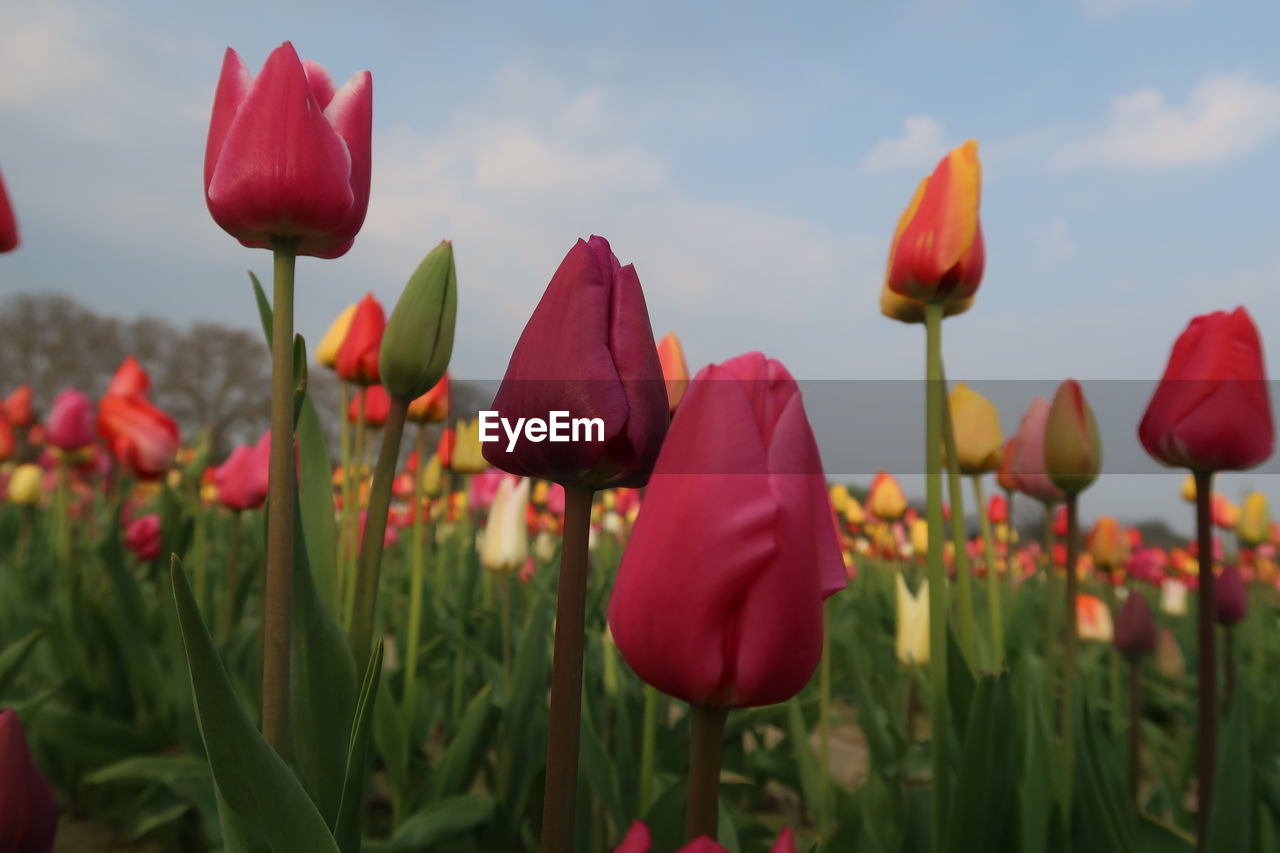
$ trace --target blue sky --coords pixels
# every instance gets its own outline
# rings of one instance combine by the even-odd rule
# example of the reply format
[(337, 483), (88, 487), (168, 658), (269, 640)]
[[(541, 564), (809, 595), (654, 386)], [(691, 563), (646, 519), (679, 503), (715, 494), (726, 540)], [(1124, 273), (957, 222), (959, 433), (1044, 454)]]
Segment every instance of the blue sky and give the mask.
[[(106, 311), (255, 323), (244, 270), (269, 271), (267, 253), (241, 248), (209, 219), (199, 185), (205, 132), (222, 50), (233, 45), (255, 71), (271, 48), (286, 38), (341, 79), (371, 69), (375, 95), (374, 181), (368, 224), (347, 257), (301, 264), (297, 325), (314, 342), (340, 309), (370, 289), (389, 304), (422, 255), (443, 236), (454, 239), (461, 287), (456, 373), (479, 378), (500, 376), (515, 338), (560, 258), (577, 237), (600, 232), (640, 271), (656, 334), (676, 330), (694, 367), (754, 348), (783, 359), (799, 378), (914, 378), (922, 373), (922, 333), (880, 318), (877, 302), (888, 238), (915, 185), (945, 150), (973, 136), (982, 144), (988, 271), (975, 309), (946, 325), (948, 374), (955, 379), (1043, 379), (1046, 395), (1060, 378), (1150, 380), (1159, 376), (1172, 341), (1194, 313), (1246, 304), (1260, 324), (1272, 376), (1280, 375), (1280, 217), (1272, 200), (1280, 151), (1280, 5), (1196, 0), (1063, 0), (1053, 3), (916, 0), (844, 3), (461, 3), (342, 4), (311, 1), (271, 5), (31, 2), (9, 9), (0, 39), (0, 162), (23, 228), (24, 248), (3, 259), (2, 288), (62, 290)], [(1164, 477), (1112, 476), (1090, 499), (1099, 510), (1134, 515), (1135, 504), (1180, 519), (1185, 512)], [(1002, 412), (1010, 431), (1022, 412)]]

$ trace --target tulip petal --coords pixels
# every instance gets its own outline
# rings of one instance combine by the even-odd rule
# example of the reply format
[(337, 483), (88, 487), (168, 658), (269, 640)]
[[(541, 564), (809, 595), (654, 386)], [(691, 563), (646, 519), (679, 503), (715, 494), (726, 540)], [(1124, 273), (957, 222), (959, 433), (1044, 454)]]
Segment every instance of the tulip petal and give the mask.
[(659, 451), (669, 418), (669, 409), (665, 382), (654, 381), (664, 373), (653, 342), (653, 334), (641, 285), (633, 265), (627, 265), (616, 272), (612, 289), (609, 329), (609, 347), (628, 407), (623, 453), (615, 457), (628, 472), (626, 486), (636, 486), (644, 483), (635, 479), (636, 474), (651, 471)]
[(349, 250), (366, 217), (370, 193), (371, 175), (372, 102), (372, 76), (367, 70), (356, 74), (333, 95), (332, 100), (325, 108), (325, 114), (333, 128), (345, 142), (350, 156), (350, 174), (349, 183), (353, 196), (353, 201), (345, 222), (333, 232), (333, 239), (343, 241), (331, 250), (317, 252), (318, 257), (335, 259)]
[(204, 171), (204, 188), (207, 193), (228, 132), (252, 84), (252, 77), (247, 66), (235, 50), (228, 47), (224, 55), (223, 65), (216, 90), (206, 147)]
[(335, 87), (327, 70), (321, 65), (313, 60), (308, 59), (303, 61), (302, 65), (312, 94), (321, 109), (326, 109), (334, 97)]

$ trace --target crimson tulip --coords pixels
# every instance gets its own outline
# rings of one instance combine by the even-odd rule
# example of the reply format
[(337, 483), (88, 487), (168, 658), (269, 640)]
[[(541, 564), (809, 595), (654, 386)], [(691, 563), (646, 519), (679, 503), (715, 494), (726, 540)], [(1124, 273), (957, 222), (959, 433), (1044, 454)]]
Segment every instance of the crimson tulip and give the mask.
[(1246, 615), (1247, 591), (1239, 568), (1234, 565), (1228, 565), (1223, 567), (1215, 585), (1214, 598), (1217, 622), (1224, 627), (1230, 627), (1242, 621)]
[(0, 850), (15, 853), (47, 853), (52, 850), (57, 830), (58, 810), (53, 791), (40, 772), (29, 750), (22, 723), (13, 709), (0, 710)]
[(382, 385), (370, 385), (353, 395), (347, 413), (348, 421), (353, 424), (357, 424), (363, 408), (364, 423), (368, 426), (377, 428), (385, 424), (389, 416), (391, 402), (390, 397)]
[(1203, 472), (1247, 469), (1262, 463), (1273, 453), (1274, 430), (1261, 341), (1249, 313), (1242, 307), (1230, 313), (1216, 312), (1194, 318), (1174, 345), (1166, 370), (1151, 400), (1137, 431), (1147, 453), (1163, 464)]
[(795, 695), (810, 678), (822, 652), (823, 599), (846, 585), (846, 575), (830, 512), (821, 462), (796, 382), (780, 362), (754, 352), (703, 369), (688, 388), (656, 467), (616, 579), (609, 610), (609, 622), (619, 651), (642, 679), (671, 695), (704, 707), (735, 707), (774, 704)]
[(161, 545), (161, 520), (158, 514), (152, 513), (138, 518), (129, 523), (123, 534), (123, 544), (136, 556), (139, 561), (148, 562), (155, 559), (160, 555)]
[(5, 414), (10, 424), (15, 427), (24, 428), (32, 426), (36, 420), (32, 402), (33, 393), (30, 385), (24, 384), (14, 389), (4, 401)]
[(297, 239), (297, 254), (333, 259), (347, 252), (363, 223), (369, 200), (372, 114), (372, 81), (368, 71), (359, 72), (337, 90), (322, 65), (301, 61), (291, 43), (286, 42), (272, 51), (255, 79), (235, 50), (227, 48), (215, 96), (205, 154), (204, 185), (208, 207), (216, 223), (247, 247), (270, 248), (274, 237)]
[(97, 428), (100, 435), (117, 461), (141, 479), (157, 479), (172, 466), (180, 441), (178, 428), (174, 420), (143, 397), (121, 394), (107, 394), (99, 401)]
[(338, 353), (335, 368), (339, 377), (346, 381), (365, 386), (377, 384), (379, 380), (379, 352), (386, 321), (383, 306), (370, 292), (359, 303)]
[(15, 249), (21, 244), (16, 220), (5, 186), (2, 175), (0, 175), (0, 253), (5, 253)]
[(63, 391), (54, 399), (47, 424), (46, 438), (49, 443), (65, 452), (74, 452), (92, 443), (95, 436), (95, 412), (93, 403), (87, 396), (78, 391), (69, 389)]
[(1128, 597), (1117, 618), (1114, 633), (1114, 645), (1121, 654), (1131, 661), (1153, 654), (1156, 648), (1156, 627), (1153, 614), (1146, 597), (1139, 590), (1131, 590)]
[(645, 485), (669, 423), (669, 401), (640, 282), (633, 265), (622, 266), (603, 237), (593, 236), (587, 241), (579, 240), (558, 268), (518, 341), (491, 409), (513, 423), (519, 418), (546, 418), (551, 411), (568, 411), (573, 418), (601, 418), (604, 441), (533, 442), (522, 434), (510, 452), (505, 441), (485, 443), (482, 454), (491, 464), (515, 474), (551, 480), (563, 485), (596, 488)]

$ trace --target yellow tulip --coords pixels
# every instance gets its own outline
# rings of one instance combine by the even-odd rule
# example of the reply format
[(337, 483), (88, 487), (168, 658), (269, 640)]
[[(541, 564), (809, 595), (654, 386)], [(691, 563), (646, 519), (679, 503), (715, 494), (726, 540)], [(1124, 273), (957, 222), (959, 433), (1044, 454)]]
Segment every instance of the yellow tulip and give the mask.
[(483, 458), (479, 433), (479, 418), (469, 421), (461, 420), (457, 422), (455, 433), (455, 445), (452, 458), (452, 470), (461, 473), (481, 473), (489, 467), (487, 461)]
[(909, 538), (914, 555), (922, 557), (928, 554), (928, 526), (926, 520), (922, 519), (917, 519), (910, 525)]
[(832, 507), (837, 514), (844, 515), (851, 496), (847, 488), (844, 484), (837, 483), (829, 486), (829, 496)]
[(352, 303), (337, 316), (322, 338), (316, 351), (316, 358), (319, 364), (330, 369), (334, 368), (340, 350), (357, 309), (357, 303)]
[(529, 555), (528, 533), (525, 518), (528, 505), (530, 485), (528, 478), (504, 478), (499, 486), (489, 513), (480, 550), (480, 560), (483, 567), (494, 572), (515, 572), (523, 566)]
[(18, 465), (11, 475), (8, 484), (8, 498), (11, 503), (26, 506), (34, 505), (40, 501), (43, 493), (43, 471), (38, 465), (32, 464)]
[(1194, 475), (1188, 474), (1183, 481), (1181, 488), (1181, 497), (1188, 502), (1194, 503), (1196, 499), (1196, 487)]
[(930, 648), (929, 604), (928, 581), (923, 581), (914, 597), (907, 586), (901, 573), (896, 573), (897, 618), (895, 650), (898, 661), (904, 665), (925, 665), (929, 664)]
[(850, 495), (846, 506), (843, 513), (846, 522), (850, 527), (864, 524), (866, 516), (862, 504), (855, 498)]
[(1250, 545), (1257, 545), (1267, 541), (1270, 535), (1271, 520), (1268, 500), (1265, 494), (1257, 490), (1247, 495), (1244, 501), (1242, 513), (1237, 524), (1237, 533), (1242, 541)]
[(430, 497), (438, 497), (442, 491), (442, 465), (440, 457), (434, 453), (425, 466), (422, 475), (423, 488), (426, 495)]
[(961, 472), (968, 475), (979, 475), (995, 470), (1000, 466), (1004, 439), (996, 407), (988, 398), (970, 389), (963, 383), (957, 383), (949, 395), (949, 402), (956, 444), (956, 451)]
[(550, 482), (543, 480), (539, 480), (533, 488), (532, 495), (532, 500), (535, 505), (542, 506), (546, 505), (550, 487)]
[(879, 519), (889, 521), (896, 520), (904, 514), (907, 508), (907, 502), (901, 487), (893, 476), (882, 471), (877, 473), (873, 480), (867, 500), (869, 509)]

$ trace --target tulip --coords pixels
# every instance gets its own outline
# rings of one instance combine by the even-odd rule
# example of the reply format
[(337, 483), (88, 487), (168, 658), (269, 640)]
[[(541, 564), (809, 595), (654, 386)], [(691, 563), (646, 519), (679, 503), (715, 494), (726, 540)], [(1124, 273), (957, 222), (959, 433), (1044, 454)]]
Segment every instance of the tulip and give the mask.
[(1170, 681), (1180, 680), (1186, 673), (1185, 657), (1182, 652), (1177, 640), (1170, 628), (1161, 627), (1157, 633), (1156, 667), (1161, 676)]
[(297, 240), (296, 254), (330, 258), (341, 256), (349, 249), (366, 216), (370, 185), (372, 94), (371, 74), (361, 71), (337, 91), (324, 68), (313, 62), (302, 63), (288, 41), (272, 51), (256, 79), (233, 49), (227, 49), (215, 96), (205, 156), (204, 181), (207, 204), (216, 223), (247, 247), (270, 248), (274, 239)]
[(866, 519), (863, 505), (857, 499), (850, 496), (849, 500), (843, 514), (846, 524), (853, 528), (863, 524)]
[(10, 476), (8, 482), (7, 491), (8, 499), (11, 503), (22, 506), (33, 506), (39, 502), (44, 492), (44, 473), (39, 465), (31, 464), (24, 464), (16, 467)]
[(1246, 496), (1236, 528), (1237, 534), (1244, 543), (1254, 546), (1264, 543), (1269, 539), (1272, 525), (1268, 500), (1264, 493), (1255, 491)]
[(1125, 564), (1124, 571), (1129, 577), (1159, 586), (1163, 582), (1165, 569), (1168, 563), (1168, 558), (1163, 550), (1153, 547), (1144, 547), (1136, 550)]
[(1194, 504), (1196, 500), (1196, 487), (1195, 476), (1189, 473), (1184, 479), (1180, 488), (1180, 493), (1183, 500)]
[(352, 303), (336, 317), (320, 341), (315, 354), (316, 359), (319, 364), (330, 369), (336, 369), (337, 359), (358, 307), (356, 303)]
[(976, 141), (970, 140), (944, 157), (931, 176), (923, 180), (897, 226), (890, 254), (887, 285), (894, 293), (924, 302), (945, 302), (972, 298), (980, 284), (985, 261), (984, 247), (979, 218), (981, 171)]
[(1008, 503), (1005, 497), (1000, 495), (993, 495), (988, 502), (987, 513), (988, 519), (991, 523), (999, 525), (1008, 523)]
[(31, 427), (35, 422), (35, 416), (32, 404), (33, 393), (30, 385), (23, 384), (14, 389), (4, 401), (4, 413), (9, 423), (14, 427), (25, 428)]
[(1111, 613), (1104, 602), (1097, 596), (1086, 594), (1077, 595), (1075, 604), (1079, 638), (1086, 641), (1111, 643), (1113, 639), (1113, 623)]
[(514, 572), (523, 566), (529, 554), (528, 532), (525, 523), (525, 516), (528, 505), (530, 482), (527, 478), (514, 479), (504, 476), (492, 504), (485, 530), (480, 555), (481, 565), (488, 570), (498, 572)]
[[(456, 443), (456, 434), (454, 428), (446, 426), (441, 432), (440, 438), (437, 444), (435, 456), (440, 459), (442, 467), (452, 469), (452, 459), (454, 450)], [(477, 426), (477, 436), (478, 434), (478, 424)], [(459, 424), (465, 423), (460, 421)]]
[(0, 175), (0, 253), (5, 253), (15, 250), (20, 244), (20, 240), (16, 218), (9, 199), (2, 175)]
[(928, 552), (928, 545), (929, 541), (928, 530), (928, 524), (924, 519), (918, 518), (910, 523), (908, 537), (911, 545), (913, 554), (920, 557), (926, 556)]
[(214, 480), (218, 488), (218, 499), (222, 506), (234, 511), (240, 511), (261, 508), (267, 496), (270, 452), (270, 435), (268, 431), (256, 445), (235, 447), (224, 463), (214, 471)]
[(123, 543), (129, 550), (133, 552), (139, 561), (146, 562), (152, 561), (160, 555), (161, 547), (161, 520), (159, 515), (154, 513), (143, 516), (132, 521), (126, 528), (123, 535)]
[(778, 703), (797, 693), (811, 677), (819, 661), (823, 643), (823, 599), (846, 585), (846, 575), (830, 512), (821, 462), (796, 382), (781, 363), (752, 352), (702, 370), (688, 388), (661, 453), (616, 578), (609, 607), (609, 623), (619, 650), (642, 680), (693, 705), (689, 811), (686, 826), (689, 836), (715, 831), (718, 806), (719, 757), (727, 709)]
[(469, 421), (458, 421), (454, 433), (454, 446), (451, 453), (451, 467), (455, 472), (474, 474), (484, 471), (490, 466), (482, 451), (483, 446), (479, 439), (479, 418)]
[(40, 772), (30, 752), (21, 720), (13, 709), (0, 710), (0, 849), (9, 853), (48, 853), (52, 850), (58, 826), (58, 810), (53, 791)]
[(841, 515), (845, 512), (852, 497), (847, 487), (842, 484), (834, 484), (829, 487), (828, 492), (833, 510), (837, 515)]
[(354, 394), (349, 405), (347, 415), (349, 423), (358, 424), (363, 418), (363, 423), (374, 428), (382, 427), (387, 421), (391, 406), (391, 399), (384, 387), (380, 385), (370, 385)]
[(379, 352), (386, 324), (383, 307), (370, 292), (359, 302), (336, 359), (335, 369), (339, 377), (345, 381), (364, 386), (378, 384), (380, 380), (379, 367)]
[(97, 426), (98, 432), (117, 461), (138, 478), (148, 480), (160, 478), (173, 464), (179, 443), (179, 432), (176, 424), (169, 416), (140, 396), (108, 393), (99, 401)]
[(106, 395), (147, 396), (151, 383), (149, 375), (134, 356), (127, 356), (115, 372), (106, 390)]
[(669, 419), (669, 403), (640, 282), (632, 265), (622, 267), (605, 239), (594, 235), (587, 241), (579, 240), (557, 270), (516, 345), (505, 376), (491, 407), (509, 420), (525, 417), (546, 418), (551, 411), (569, 411), (571, 416), (603, 419), (603, 442), (533, 442), (522, 436), (509, 453), (505, 442), (489, 442), (483, 449), (487, 461), (509, 472), (592, 489), (644, 485), (661, 446)]
[[(921, 324), (925, 322), (924, 302), (895, 293), (886, 282), (882, 288), (880, 303), (881, 313), (888, 318), (909, 324)], [(975, 298), (972, 296), (961, 299), (949, 299), (944, 304), (943, 317), (949, 317), (964, 313), (973, 305)]]
[(1214, 492), (1211, 497), (1211, 517), (1213, 525), (1225, 530), (1233, 530), (1238, 522), (1239, 512), (1236, 506), (1224, 495)]
[(8, 460), (13, 456), (16, 450), (16, 441), (12, 427), (1, 411), (0, 413), (0, 462)]
[[(646, 825), (639, 821), (634, 821), (620, 846), (614, 849), (613, 853), (649, 853), (652, 842), (650, 832)], [(675, 853), (725, 853), (725, 848), (705, 836), (701, 836)], [(778, 836), (771, 853), (796, 853), (793, 830), (785, 827)]]
[(680, 342), (673, 332), (669, 334), (657, 343), (657, 351), (665, 383), (670, 412), (674, 414), (686, 390), (689, 380), (688, 369)]
[(898, 661), (905, 666), (915, 665), (924, 666), (929, 663), (930, 654), (929, 601), (928, 580), (923, 581), (915, 595), (911, 593), (901, 573), (895, 573), (897, 610), (895, 650)]
[(1215, 589), (1216, 618), (1219, 625), (1230, 628), (1243, 620), (1246, 612), (1247, 592), (1239, 568), (1233, 565), (1223, 567)]
[(1167, 579), (1161, 587), (1161, 611), (1172, 616), (1184, 616), (1187, 612), (1187, 586), (1180, 581), (1175, 579)]
[(47, 427), (47, 442), (65, 452), (75, 452), (92, 443), (95, 436), (96, 415), (92, 401), (85, 395), (75, 390), (65, 390), (55, 398), (50, 412)]
[(448, 371), (446, 371), (440, 379), (431, 389), (419, 396), (410, 403), (407, 412), (408, 420), (419, 423), (429, 423), (443, 421), (448, 417), (450, 400)]
[(957, 456), (961, 472), (967, 475), (980, 475), (996, 469), (1000, 466), (1002, 446), (1004, 440), (999, 421), (999, 414), (994, 405), (989, 399), (970, 389), (963, 383), (957, 383), (950, 393), (949, 401), (957, 451)]
[(1119, 615), (1115, 627), (1114, 645), (1119, 652), (1132, 663), (1136, 663), (1140, 658), (1154, 653), (1156, 649), (1156, 627), (1151, 608), (1145, 596), (1140, 591), (1131, 590)]
[(1051, 406), (1043, 397), (1036, 397), (1032, 401), (1020, 424), (1013, 450), (1014, 457), (1011, 469), (1011, 473), (1016, 489), (1046, 504), (1051, 504), (1063, 501), (1065, 493), (1051, 480), (1046, 471), (1045, 441), (1047, 425)]
[(1101, 446), (1096, 422), (1092, 410), (1076, 380), (1067, 379), (1058, 388), (1046, 419), (1044, 431), (1044, 468), (1052, 483), (1068, 495), (1075, 495), (1089, 486), (1097, 477), (1101, 463)]
[(1115, 518), (1108, 516), (1098, 518), (1086, 539), (1086, 548), (1098, 567), (1113, 570), (1124, 568), (1130, 558), (1130, 542), (1125, 530)]
[(908, 508), (906, 498), (897, 480), (890, 474), (881, 470), (874, 477), (868, 494), (866, 506), (878, 519), (892, 521), (901, 518)]
[(457, 298), (456, 274), (451, 242), (442, 240), (424, 259), (407, 282), (387, 322), (380, 347), (378, 372), (382, 382), (393, 396), (414, 400), (430, 391), (444, 377), (453, 348)]

